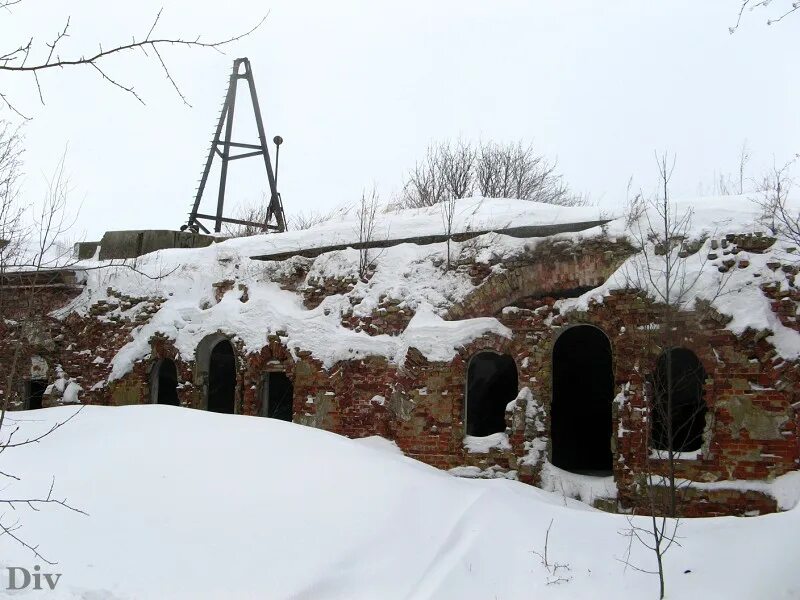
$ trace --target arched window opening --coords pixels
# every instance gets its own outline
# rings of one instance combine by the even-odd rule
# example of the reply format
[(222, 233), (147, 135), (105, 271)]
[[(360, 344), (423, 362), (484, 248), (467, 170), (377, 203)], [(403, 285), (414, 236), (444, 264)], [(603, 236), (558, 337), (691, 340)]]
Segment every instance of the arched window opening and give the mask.
[(25, 383), (26, 401), (26, 408), (30, 410), (41, 409), (43, 406), (43, 397), (48, 385), (47, 381), (42, 379), (31, 379)]
[(161, 359), (155, 363), (151, 372), (151, 400), (153, 403), (177, 406), (180, 405), (177, 390), (178, 380), (177, 369), (174, 361), (167, 359)]
[(261, 415), (265, 417), (273, 418), (291, 422), (293, 419), (293, 386), (292, 382), (285, 372), (269, 372), (264, 375), (261, 388), (261, 396), (262, 404)]
[(483, 437), (495, 433), (504, 432), (506, 428), (505, 415), (506, 405), (515, 399), (518, 393), (518, 378), (516, 365), (512, 357), (487, 351), (477, 354), (470, 360), (467, 377), (466, 414), (466, 435)]
[(551, 413), (552, 463), (559, 468), (573, 472), (594, 475), (609, 475), (612, 469), (611, 435), (612, 425), (612, 404), (614, 393), (613, 365), (611, 345), (606, 335), (595, 326), (579, 325), (565, 330), (558, 338), (553, 349), (552, 364), (552, 398)]
[(690, 350), (682, 348), (674, 348), (664, 352), (658, 359), (653, 384), (653, 389), (651, 444), (655, 449), (679, 452), (692, 452), (701, 448), (705, 426), (706, 406), (703, 387), (707, 376), (705, 370), (696, 355)]
[(208, 388), (207, 407), (208, 411), (222, 413), (233, 414), (235, 410), (236, 366), (236, 360), (233, 347), (229, 340), (223, 339), (214, 346), (210, 354), (208, 373)]

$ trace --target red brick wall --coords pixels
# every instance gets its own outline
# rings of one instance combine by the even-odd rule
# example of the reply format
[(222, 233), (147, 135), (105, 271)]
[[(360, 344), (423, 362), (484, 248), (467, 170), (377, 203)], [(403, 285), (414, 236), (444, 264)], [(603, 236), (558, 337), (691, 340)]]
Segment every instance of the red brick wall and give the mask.
[[(239, 359), (236, 411), (244, 415), (261, 414), (259, 387), (264, 372), (283, 369), (294, 382), (294, 421), (353, 437), (380, 435), (395, 441), (406, 454), (442, 469), (471, 465), (486, 476), (506, 474), (538, 486), (542, 467), (550, 452), (551, 352), (558, 331), (575, 324), (595, 325), (608, 336), (613, 350), (615, 387), (625, 390), (625, 402), (614, 407), (614, 477), (619, 488), (618, 509), (646, 512), (649, 506), (644, 474), (665, 472), (665, 462), (648, 458), (646, 384), (664, 344), (688, 348), (698, 356), (708, 375), (704, 394), (711, 420), (701, 457), (677, 462), (677, 476), (695, 481), (766, 480), (799, 468), (798, 419), (792, 405), (800, 400), (800, 363), (780, 360), (763, 332), (748, 331), (738, 337), (726, 329), (727, 318), (707, 308), (680, 314), (669, 337), (651, 327), (664, 320), (664, 311), (634, 292), (615, 292), (584, 310), (560, 315), (555, 297), (601, 283), (631, 251), (628, 245), (594, 241), (579, 244), (568, 242), (541, 242), (524, 257), (492, 265), (461, 264), (458, 268), (470, 274), (477, 287), (472, 295), (449, 312), (452, 319), (494, 315), (513, 332), (510, 339), (488, 335), (458, 349), (451, 363), (431, 363), (412, 347), (400, 366), (375, 357), (338, 363), (326, 371), (307, 351), (288, 352), (281, 333), (271, 336), (262, 351), (246, 356), (234, 339)], [(106, 385), (112, 356), (130, 340), (131, 331), (158, 309), (159, 300), (115, 296), (111, 302), (94, 304), (89, 316), (71, 315), (63, 320), (43, 319), (44, 343), (27, 342), (21, 330), (0, 322), (0, 376), (4, 382), (9, 356), (22, 339), (24, 361), (40, 354), (53, 367), (58, 364), (83, 387), (82, 402), (101, 404), (150, 403), (150, 368), (161, 357), (175, 360), (180, 382), (178, 395), (183, 407), (204, 408), (203, 387), (194, 363), (179, 358), (171, 341), (160, 336), (151, 340), (152, 354), (121, 379)], [(466, 366), (474, 354), (487, 348), (514, 357), (521, 389), (528, 388), (531, 399), (522, 396), (507, 414), (507, 431), (512, 449), (470, 454), (463, 447)], [(681, 495), (680, 512), (687, 515), (740, 514), (776, 511), (775, 501), (761, 492), (691, 489)], [(346, 325), (371, 333), (399, 334), (413, 315), (396, 300), (384, 299), (383, 310), (369, 317), (345, 316)], [(797, 327), (787, 303), (797, 303), (796, 290), (785, 294), (766, 286), (762, 290), (773, 302), (773, 309), (787, 325)], [(351, 280), (303, 290), (309, 305), (318, 304), (326, 293), (344, 293), (352, 284)], [(42, 314), (69, 301), (75, 291), (42, 293)], [(115, 307), (141, 307), (134, 322), (114, 315)]]

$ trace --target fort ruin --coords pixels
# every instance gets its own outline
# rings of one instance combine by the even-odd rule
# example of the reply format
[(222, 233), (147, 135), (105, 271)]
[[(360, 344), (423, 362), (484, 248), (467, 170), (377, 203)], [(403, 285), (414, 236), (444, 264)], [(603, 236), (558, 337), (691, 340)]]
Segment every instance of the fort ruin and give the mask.
[[(193, 409), (286, 420), (356, 438), (377, 435), (393, 441), (408, 456), (464, 477), (506, 477), (575, 497), (607, 511), (647, 512), (644, 474), (665, 471), (665, 431), (676, 432), (676, 474), (686, 485), (679, 514), (693, 516), (762, 514), (781, 510), (781, 479), (799, 468), (798, 407), (800, 403), (800, 336), (797, 250), (750, 221), (726, 221), (710, 225), (715, 206), (698, 210), (695, 239), (684, 241), (683, 260), (702, 260), (703, 277), (727, 276), (725, 294), (704, 300), (702, 293), (672, 321), (665, 321), (663, 305), (623, 276), (637, 255), (659, 249), (637, 248), (622, 219), (600, 222), (589, 208), (564, 208), (519, 201), (459, 200), (461, 220), (454, 236), (454, 268), (445, 270), (437, 208), (382, 214), (378, 237), (358, 247), (348, 217), (304, 232), (289, 232), (151, 252), (131, 261), (91, 258), (52, 271), (6, 273), (0, 286), (7, 316), (0, 326), (0, 381), (5, 382), (13, 359), (24, 375), (16, 389), (7, 390), (19, 411), (68, 403), (110, 405), (161, 403)], [(664, 402), (661, 390), (668, 377), (678, 381), (669, 424), (652, 408)], [(359, 280), (355, 264), (361, 251), (373, 252), (370, 272)], [(37, 310), (22, 314), (22, 294), (31, 294)]]

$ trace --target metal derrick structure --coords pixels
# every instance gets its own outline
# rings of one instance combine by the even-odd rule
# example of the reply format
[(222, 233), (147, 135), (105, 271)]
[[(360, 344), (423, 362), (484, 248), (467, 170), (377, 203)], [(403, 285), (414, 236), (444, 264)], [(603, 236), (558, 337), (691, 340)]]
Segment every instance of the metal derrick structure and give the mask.
[[(278, 135), (273, 139), (276, 144), (276, 171), (272, 167), (264, 127), (250, 63), (247, 58), (237, 58), (234, 62), (227, 92), (193, 205), (188, 221), (181, 229), (209, 233), (209, 229), (200, 220), (214, 221), (214, 232), (220, 232), (223, 223), (257, 227), (264, 231), (282, 232), (286, 230), (286, 222), (281, 197), (277, 190), (276, 183), (279, 147), (283, 140)], [(259, 223), (223, 216), (224, 203), (229, 161), (262, 156), (266, 171), (270, 192), (270, 200), (265, 221)], [(259, 144), (240, 143), (231, 141), (234, 113), (238, 83), (242, 79), (247, 82), (259, 137)], [(215, 154), (222, 160), (216, 211), (215, 215), (199, 213), (200, 202), (206, 186)], [(232, 149), (244, 151), (232, 156)]]

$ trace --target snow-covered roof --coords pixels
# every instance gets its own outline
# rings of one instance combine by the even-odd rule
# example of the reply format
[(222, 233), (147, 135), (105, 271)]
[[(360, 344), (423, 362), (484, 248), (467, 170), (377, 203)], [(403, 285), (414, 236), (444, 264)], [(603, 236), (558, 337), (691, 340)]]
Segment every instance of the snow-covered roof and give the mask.
[[(86, 313), (94, 302), (108, 298), (107, 289), (134, 297), (158, 297), (164, 300), (113, 360), (112, 379), (122, 376), (137, 361), (150, 354), (149, 340), (157, 333), (172, 339), (183, 358), (191, 359), (201, 338), (217, 330), (240, 338), (247, 352), (256, 352), (266, 345), (267, 335), (280, 332), (289, 350), (306, 350), (328, 367), (340, 360), (376, 355), (402, 363), (409, 346), (419, 349), (429, 360), (450, 360), (459, 347), (486, 333), (509, 337), (510, 331), (492, 316), (451, 322), (443, 319), (449, 307), (467, 297), (476, 288), (468, 274), (457, 270), (445, 271), (441, 265), (447, 248), (443, 242), (422, 246), (410, 242), (372, 251), (375, 269), (368, 281), (356, 281), (349, 292), (327, 296), (318, 307), (307, 309), (300, 294), (282, 288), (278, 282), (296, 272), (299, 265), (308, 271), (306, 281), (342, 278), (356, 280), (360, 252), (350, 249), (327, 252), (313, 259), (294, 258), (282, 261), (254, 261), (253, 256), (342, 243), (357, 238), (357, 220), (349, 214), (307, 230), (232, 239), (203, 248), (162, 250), (137, 258), (136, 271), (124, 266), (86, 270), (86, 291), (65, 310)], [(757, 284), (772, 278), (787, 286), (786, 275), (762, 267), (778, 253), (785, 260), (787, 243), (778, 243), (768, 253), (751, 257), (753, 269), (739, 270), (731, 278), (738, 291), (713, 299), (720, 310), (735, 317), (731, 327), (738, 331), (749, 326), (774, 329), (777, 349), (786, 356), (800, 355), (800, 335), (780, 324)], [(594, 207), (568, 208), (516, 200), (468, 199), (457, 201), (454, 230), (464, 232), (513, 226), (567, 224), (597, 220), (601, 213)], [(760, 208), (744, 196), (677, 200), (676, 210), (693, 209), (691, 235), (699, 237), (732, 232), (768, 232), (758, 221)], [(369, 316), (385, 297), (397, 299), (415, 313), (409, 324), (399, 335), (370, 335), (343, 327), (342, 315)], [(439, 207), (380, 213), (375, 236), (406, 237), (442, 233), (443, 225)], [(467, 242), (450, 244), (453, 257), (468, 249), (473, 262), (488, 263), (520, 255), (536, 247), (540, 241), (490, 233)], [(578, 232), (557, 234), (554, 238), (575, 241), (604, 236), (610, 243), (632, 232), (622, 216), (602, 226)], [(624, 272), (628, 262), (603, 286), (580, 298), (564, 301), (564, 308), (584, 305), (591, 299), (599, 300), (614, 287), (625, 287)], [(703, 298), (714, 287), (716, 269), (710, 267), (699, 281), (696, 295)], [(235, 283), (219, 302), (214, 299), (213, 284), (227, 280)], [(701, 268), (700, 259), (710, 251), (705, 245), (687, 263), (689, 269)], [(82, 261), (77, 267), (98, 267), (98, 261)], [(125, 316), (136, 317), (138, 307), (125, 311)], [(247, 287), (247, 301), (242, 301), (242, 285)], [(761, 278), (752, 278), (756, 269)]]

